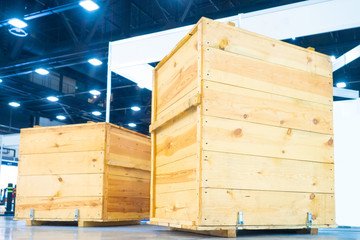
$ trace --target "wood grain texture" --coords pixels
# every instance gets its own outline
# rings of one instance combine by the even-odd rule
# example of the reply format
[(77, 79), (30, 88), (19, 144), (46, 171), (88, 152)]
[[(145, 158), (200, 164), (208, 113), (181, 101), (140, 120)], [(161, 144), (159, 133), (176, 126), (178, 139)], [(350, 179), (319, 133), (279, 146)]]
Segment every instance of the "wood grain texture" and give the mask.
[(242, 211), (244, 216), (244, 225), (248, 226), (255, 225), (301, 225), (306, 226), (307, 212), (312, 212), (313, 216), (313, 224), (335, 224), (334, 198), (334, 194), (295, 193), (291, 192), (257, 191), (223, 189), (202, 188), (204, 196), (202, 199), (202, 217), (200, 225), (236, 225), (237, 219), (237, 212)]
[(16, 201), (16, 209), (15, 218), (20, 220), (21, 219), (30, 219), (30, 209), (34, 209), (34, 219), (39, 220), (44, 219), (57, 221), (59, 220), (66, 221), (74, 221), (75, 215), (75, 210), (79, 208), (80, 219), (101, 219), (102, 215), (102, 211), (103, 197), (41, 197), (17, 196)]
[(97, 151), (105, 151), (105, 124), (100, 123), (98, 124), (90, 124), (70, 125), (62, 126), (58, 128), (54, 127), (50, 127), (27, 129), (22, 129), (20, 137), (20, 155), (27, 154), (38, 154), (49, 153), (70, 152)]
[(205, 116), (203, 122), (204, 129), (203, 146), (204, 151), (205, 150), (253, 155), (269, 157), (282, 158), (320, 162), (333, 163), (333, 135), (315, 133), (279, 127), (264, 125), (241, 121)]
[(250, 57), (256, 59), (262, 60), (284, 66), (328, 77), (332, 77), (332, 63), (330, 57), (316, 52), (277, 40), (254, 33), (238, 28), (232, 27), (220, 22), (203, 19), (203, 31), (204, 45), (207, 46), (219, 49), (222, 44), (222, 50)]
[[(22, 155), (19, 156), (19, 161), (18, 174), (22, 176), (24, 175), (28, 175), (71, 174), (78, 174), (83, 173), (87, 174), (96, 173), (103, 173), (104, 169), (104, 151), (88, 151), (86, 152), (75, 152), (53, 153)], [(68, 166), (70, 167), (63, 167)]]
[(196, 79), (198, 66), (197, 65), (197, 32), (183, 45), (183, 47), (176, 52), (169, 60), (168, 62), (164, 63), (161, 67), (157, 69), (157, 82), (158, 80), (157, 89), (157, 112), (158, 114), (163, 111), (168, 107), (173, 104), (192, 90), (196, 88), (196, 81), (193, 81)]
[(232, 85), (290, 97), (329, 105), (332, 105), (332, 78), (286, 67), (268, 62), (259, 60), (249, 57), (235, 54), (212, 48), (207, 48), (204, 52), (204, 78)]
[(232, 189), (278, 191), (303, 192), (326, 193), (334, 193), (334, 164), (312, 162), (275, 158), (217, 152), (203, 151), (204, 160), (202, 162), (202, 181), (201, 186), (206, 187)]
[(87, 196), (96, 196), (101, 197), (103, 193), (103, 174), (80, 174), (62, 175), (42, 175), (26, 176), (22, 176), (18, 178), (17, 189), (17, 196), (30, 197), (64, 197)]
[(204, 81), (203, 107), (207, 110), (203, 113), (206, 115), (263, 124), (290, 128), (320, 133), (333, 134), (333, 117), (332, 106), (302, 100), (248, 89), (210, 81)]

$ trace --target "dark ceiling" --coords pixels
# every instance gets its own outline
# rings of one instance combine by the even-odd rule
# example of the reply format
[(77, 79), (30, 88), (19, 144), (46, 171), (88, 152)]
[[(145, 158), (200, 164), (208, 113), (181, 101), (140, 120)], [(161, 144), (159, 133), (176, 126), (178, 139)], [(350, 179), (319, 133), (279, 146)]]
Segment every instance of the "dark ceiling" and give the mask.
[[(0, 133), (18, 132), (18, 128), (29, 127), (39, 124), (41, 117), (53, 119), (60, 114), (67, 116), (66, 123), (80, 123), (88, 121), (105, 121), (105, 102), (107, 47), (107, 42), (195, 23), (202, 17), (219, 18), (302, 1), (280, 0), (275, 1), (265, 0), (110, 0), (97, 1), (101, 8), (93, 12), (88, 12), (78, 5), (79, 1), (61, 0), (28, 0), (10, 1), (0, 0), (0, 77), (3, 81), (0, 87)], [(134, 83), (120, 76), (113, 75), (113, 91), (111, 111), (111, 123), (126, 127), (132, 121), (138, 125), (133, 130), (148, 134), (151, 111), (151, 91), (137, 87)], [(353, 29), (287, 40), (286, 41), (304, 47), (310, 46), (323, 53), (337, 57), (359, 44), (360, 36), (360, 28)], [(360, 89), (360, 61), (357, 60), (334, 73), (334, 82), (345, 80), (348, 84), (351, 89)], [(4, 23), (15, 15), (35, 18), (27, 21), (29, 25), (26, 30), (29, 34), (25, 39), (11, 35)], [(90, 57), (97, 57), (105, 63), (95, 68), (87, 62)], [(40, 66), (49, 69), (51, 73), (44, 77), (32, 72)], [(87, 92), (92, 89), (101, 90), (101, 96), (95, 99)], [(8, 106), (9, 101), (19, 101), (22, 105), (18, 109)], [(59, 102), (53, 103), (45, 99), (50, 95), (59, 96)], [(130, 107), (135, 105), (142, 108), (139, 112), (132, 111)], [(95, 110), (103, 113), (99, 118), (90, 113)]]

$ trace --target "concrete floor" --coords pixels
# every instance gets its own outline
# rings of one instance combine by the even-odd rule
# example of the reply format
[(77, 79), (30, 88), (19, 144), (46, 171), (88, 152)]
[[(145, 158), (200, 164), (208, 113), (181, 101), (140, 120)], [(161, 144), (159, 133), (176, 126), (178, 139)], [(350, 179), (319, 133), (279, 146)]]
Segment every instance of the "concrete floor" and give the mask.
[[(104, 240), (121, 239), (150, 239), (148, 240), (175, 239), (185, 240), (194, 239), (221, 239), (214, 237), (210, 237), (202, 235), (175, 231), (170, 231), (169, 228), (143, 224), (135, 226), (87, 228), (81, 228), (70, 226), (25, 226), (25, 221), (16, 221), (12, 220), (12, 217), (6, 217), (0, 216), (0, 240), (48, 240), (69, 239), (73, 240), (77, 239), (82, 240), (91, 240), (100, 239)], [(337, 229), (319, 229), (319, 235), (272, 234), (267, 233), (246, 235), (245, 234), (237, 237), (244, 240), (249, 239), (265, 239), (269, 240), (286, 239), (327, 239), (332, 240), (345, 239), (350, 240), (360, 239), (360, 228), (341, 228)]]

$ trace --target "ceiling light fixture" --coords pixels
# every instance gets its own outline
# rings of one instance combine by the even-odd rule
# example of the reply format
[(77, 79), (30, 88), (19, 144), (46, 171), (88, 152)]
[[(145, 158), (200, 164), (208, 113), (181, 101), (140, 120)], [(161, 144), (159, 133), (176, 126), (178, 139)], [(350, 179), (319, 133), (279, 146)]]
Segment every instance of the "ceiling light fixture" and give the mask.
[(128, 126), (131, 127), (135, 127), (138, 126), (134, 123), (129, 123)]
[(57, 97), (53, 96), (49, 96), (48, 98), (47, 96), (47, 100), (52, 101), (50, 102), (55, 102), (59, 100)]
[(41, 75), (45, 75), (49, 74), (49, 71), (43, 68), (39, 68), (35, 70), (35, 72)]
[(347, 86), (345, 82), (339, 82), (335, 85), (339, 88), (345, 88)]
[(98, 116), (102, 115), (102, 113), (98, 111), (93, 111), (92, 114), (96, 116)]
[(131, 110), (136, 111), (140, 111), (142, 109), (138, 108), (140, 107), (135, 106), (131, 107)]
[(10, 102), (9, 105), (13, 107), (19, 107), (20, 105), (20, 103), (16, 102)]
[(92, 58), (87, 61), (94, 66), (98, 66), (102, 64), (102, 60), (101, 62), (100, 60), (96, 58)]
[(9, 30), (9, 34), (10, 33), (15, 36), (20, 37), (24, 37), (28, 36), (28, 33), (23, 29), (15, 27), (11, 27), (13, 28), (9, 28), (8, 32)]
[(82, 7), (88, 11), (93, 11), (99, 9), (99, 5), (94, 2), (95, 1), (87, 0), (82, 0), (84, 1), (80, 1), (79, 4)]
[(4, 82), (2, 81), (4, 80), (0, 79), (0, 83)]
[(93, 90), (95, 89), (91, 90), (90, 89), (89, 93), (95, 96), (97, 96), (101, 94), (101, 92), (97, 90)]
[(66, 118), (66, 117), (62, 115), (59, 115), (55, 117), (59, 120), (65, 120)]
[(9, 20), (8, 23), (9, 24), (17, 28), (24, 28), (28, 26), (28, 24), (24, 22), (24, 21), (17, 18), (13, 18)]

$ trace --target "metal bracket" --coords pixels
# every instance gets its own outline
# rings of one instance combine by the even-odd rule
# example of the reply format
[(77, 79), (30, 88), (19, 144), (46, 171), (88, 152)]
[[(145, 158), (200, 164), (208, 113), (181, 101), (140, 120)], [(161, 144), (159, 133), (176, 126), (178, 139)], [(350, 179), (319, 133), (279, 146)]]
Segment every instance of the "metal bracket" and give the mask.
[(76, 209), (75, 212), (74, 220), (77, 221), (79, 221), (79, 209)]
[(237, 222), (236, 226), (237, 230), (239, 230), (243, 229), (244, 222), (243, 219), (243, 212), (238, 212)]
[(30, 209), (30, 220), (34, 220), (34, 209)]
[(312, 226), (312, 212), (307, 212), (307, 228), (311, 228)]

